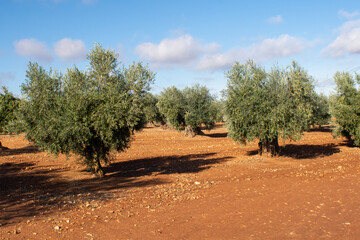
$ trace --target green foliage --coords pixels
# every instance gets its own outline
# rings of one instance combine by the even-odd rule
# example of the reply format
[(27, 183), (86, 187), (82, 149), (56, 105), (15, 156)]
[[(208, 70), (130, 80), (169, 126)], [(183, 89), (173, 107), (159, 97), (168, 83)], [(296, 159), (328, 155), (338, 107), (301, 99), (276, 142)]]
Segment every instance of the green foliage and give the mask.
[(162, 91), (159, 97), (158, 106), (160, 113), (164, 116), (165, 116), (167, 123), (172, 127), (173, 127), (178, 130), (184, 128), (185, 122), (185, 112), (186, 114), (185, 106), (186, 102), (182, 92), (174, 86), (165, 89)]
[(209, 91), (205, 86), (196, 85), (192, 88), (186, 87), (183, 91), (185, 102), (185, 124), (194, 130), (204, 124), (208, 130), (213, 127), (216, 115), (216, 109), (214, 103), (214, 99), (211, 95)]
[(157, 106), (158, 101), (158, 97), (150, 93), (147, 93), (144, 98), (144, 106), (143, 111), (145, 116), (145, 120), (147, 123), (164, 125), (165, 124), (165, 120), (163, 115), (160, 112)]
[(311, 123), (313, 125), (320, 125), (318, 126), (329, 124), (331, 117), (329, 106), (329, 102), (327, 97), (325, 95), (321, 94), (316, 94), (312, 97), (313, 103), (313, 111)]
[(310, 124), (312, 116), (312, 104), (311, 97), (314, 93), (312, 79), (295, 61), (284, 70), (274, 67), (269, 74), (251, 60), (242, 65), (237, 62), (227, 74), (228, 81), (227, 88), (224, 94), (226, 101), (226, 117), (229, 136), (236, 141), (244, 144), (255, 139), (259, 139), (260, 153), (264, 150), (271, 152), (272, 156), (279, 154), (278, 139), (290, 139), (295, 140), (299, 138), (304, 130), (308, 128)]
[(216, 114), (215, 119), (216, 122), (224, 122), (225, 120), (225, 101), (221, 100), (217, 100), (214, 102), (214, 106), (216, 110), (215, 109)]
[(132, 131), (142, 128), (145, 122), (143, 110), (144, 105), (143, 100), (154, 78), (154, 74), (140, 63), (134, 63), (127, 68), (118, 68), (117, 56), (113, 51), (103, 49), (98, 43), (90, 52), (88, 56), (91, 65), (87, 71), (81, 71), (77, 68), (68, 69), (65, 75), (46, 71), (36, 63), (29, 63), (26, 83), (22, 85), (22, 91), (26, 99), (21, 105), (19, 117), (20, 128), (25, 132), (28, 139), (32, 141), (42, 149), (54, 153), (75, 154), (81, 156), (85, 164), (94, 168), (99, 175), (103, 174), (100, 162), (108, 162), (110, 152), (114, 150), (121, 151), (128, 147)]
[(0, 93), (0, 132), (4, 132), (9, 122), (14, 121), (16, 117), (15, 113), (19, 106), (20, 101), (18, 98), (14, 97), (14, 95), (8, 91), (6, 87), (2, 87), (2, 93)]
[(173, 86), (164, 90), (160, 95), (158, 105), (160, 111), (165, 117), (169, 125), (179, 130), (183, 129), (187, 126), (196, 134), (200, 133), (200, 128), (203, 123), (209, 130), (213, 126), (216, 115), (216, 108), (214, 104), (214, 99), (207, 88), (203, 86), (196, 85), (191, 88), (186, 88), (182, 91)]
[(349, 139), (354, 139), (354, 144), (360, 147), (360, 91), (359, 87), (360, 81), (360, 75), (356, 75), (354, 76), (347, 72), (338, 72), (334, 74), (334, 78), (336, 85), (336, 93), (331, 96), (330, 106), (332, 115), (336, 120), (337, 126), (335, 130), (335, 136), (343, 135)]

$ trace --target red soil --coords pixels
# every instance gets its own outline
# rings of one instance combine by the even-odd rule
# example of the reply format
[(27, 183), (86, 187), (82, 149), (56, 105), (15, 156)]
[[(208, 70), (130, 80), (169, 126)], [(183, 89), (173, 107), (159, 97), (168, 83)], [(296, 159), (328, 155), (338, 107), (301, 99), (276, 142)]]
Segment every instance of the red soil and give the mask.
[(256, 154), (257, 144), (253, 143), (243, 147), (226, 138), (226, 129), (220, 126), (204, 135), (188, 138), (175, 131), (158, 128), (147, 128), (136, 134), (131, 146), (126, 152), (114, 154), (111, 164), (105, 168), (107, 175), (104, 179), (97, 178), (76, 163), (76, 157), (66, 160), (65, 156), (54, 157), (39, 151), (20, 136), (1, 136), (1, 143), (10, 149), (0, 152), (0, 239), (360, 239), (360, 233), (360, 152), (359, 148), (348, 146), (343, 139), (334, 139), (328, 129), (306, 132), (301, 141), (281, 143), (283, 147), (281, 156), (277, 158), (260, 157)]

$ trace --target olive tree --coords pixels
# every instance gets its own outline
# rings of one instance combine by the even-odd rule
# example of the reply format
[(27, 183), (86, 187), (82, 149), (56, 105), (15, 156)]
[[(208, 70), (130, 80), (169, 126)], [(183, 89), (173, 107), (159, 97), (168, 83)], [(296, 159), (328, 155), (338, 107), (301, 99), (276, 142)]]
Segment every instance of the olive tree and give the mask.
[(320, 128), (323, 125), (329, 124), (331, 117), (329, 105), (328, 97), (322, 94), (315, 94), (312, 98), (313, 102), (313, 111), (311, 123), (313, 125), (319, 125)]
[[(16, 98), (11, 92), (10, 93), (6, 87), (2, 87), (2, 91), (0, 94), (0, 132), (3, 133), (6, 129), (9, 123), (15, 120), (15, 113), (19, 106), (20, 99)], [(2, 146), (1, 140), (0, 142), (0, 152), (2, 149), (6, 149), (6, 147)]]
[(157, 106), (158, 100), (158, 96), (154, 95), (150, 92), (146, 94), (143, 101), (144, 101), (144, 106), (143, 110), (145, 117), (146, 122), (154, 125), (158, 124), (163, 125), (165, 125), (165, 121), (164, 117), (160, 112), (158, 107)]
[(186, 114), (185, 105), (185, 101), (184, 96), (181, 90), (178, 89), (174, 86), (167, 88), (162, 91), (159, 96), (159, 100), (157, 104), (158, 107), (161, 114), (165, 117), (166, 121), (169, 126), (179, 130), (183, 129), (185, 125), (185, 112)]
[(225, 120), (225, 101), (221, 100), (216, 100), (215, 103), (216, 114), (215, 121), (218, 122), (224, 122)]
[(160, 111), (165, 117), (169, 125), (179, 130), (185, 130), (185, 135), (190, 136), (194, 136), (198, 134), (202, 134), (201, 127), (203, 124), (208, 129), (212, 129), (216, 116), (216, 109), (214, 97), (213, 97), (205, 86), (196, 85), (191, 88), (187, 87), (182, 90), (180, 90), (173, 86), (164, 90), (160, 95), (158, 105)]
[(101, 163), (108, 162), (111, 151), (122, 151), (128, 147), (133, 131), (141, 128), (145, 122), (143, 110), (143, 99), (154, 79), (154, 74), (140, 63), (134, 63), (128, 67), (120, 67), (117, 60), (118, 56), (111, 50), (106, 50), (97, 43), (87, 56), (90, 64), (87, 71), (81, 71), (76, 67), (67, 70), (66, 75), (55, 72), (47, 71), (36, 63), (30, 63), (28, 66), (26, 83), (22, 85), (22, 90), (25, 100), (21, 105), (19, 116), (19, 123), (25, 132), (28, 139), (44, 150), (54, 153), (74, 154), (80, 156), (85, 164), (93, 169), (98, 176), (103, 176), (104, 172)]
[(357, 74), (353, 75), (347, 72), (338, 72), (334, 74), (334, 78), (336, 85), (336, 93), (331, 96), (330, 106), (333, 117), (335, 118), (336, 128), (334, 132), (336, 136), (344, 136), (349, 140), (354, 140), (354, 145), (360, 146), (360, 91), (359, 87), (360, 81), (360, 75)]
[(314, 93), (313, 80), (296, 62), (292, 62), (286, 69), (280, 69), (274, 66), (268, 74), (263, 67), (256, 65), (253, 61), (249, 61), (244, 64), (235, 63), (232, 68), (226, 75), (228, 79), (227, 88), (224, 92), (226, 117), (229, 134), (235, 141), (245, 144), (256, 139), (259, 139), (259, 154), (266, 153), (275, 156), (279, 154), (280, 150), (278, 143), (279, 139), (288, 139), (295, 140), (300, 138), (303, 131), (307, 129), (310, 125), (312, 116), (312, 104), (311, 97)]
[(204, 125), (206, 129), (211, 129), (214, 124), (216, 116), (216, 111), (215, 100), (213, 96), (211, 95), (209, 91), (205, 86), (196, 85), (191, 88), (187, 87), (183, 90), (183, 94), (185, 99), (185, 126), (186, 124), (185, 133), (186, 135), (193, 136), (204, 133), (201, 130), (201, 126)]

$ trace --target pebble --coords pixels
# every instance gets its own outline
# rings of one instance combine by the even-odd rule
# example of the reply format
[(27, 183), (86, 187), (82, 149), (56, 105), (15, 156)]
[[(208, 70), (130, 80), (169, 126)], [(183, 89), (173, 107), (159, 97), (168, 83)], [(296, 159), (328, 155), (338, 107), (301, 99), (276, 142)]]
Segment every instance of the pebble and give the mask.
[(198, 185), (201, 183), (197, 181), (196, 180), (195, 184)]
[(56, 230), (60, 230), (61, 229), (60, 226), (55, 226), (54, 229)]

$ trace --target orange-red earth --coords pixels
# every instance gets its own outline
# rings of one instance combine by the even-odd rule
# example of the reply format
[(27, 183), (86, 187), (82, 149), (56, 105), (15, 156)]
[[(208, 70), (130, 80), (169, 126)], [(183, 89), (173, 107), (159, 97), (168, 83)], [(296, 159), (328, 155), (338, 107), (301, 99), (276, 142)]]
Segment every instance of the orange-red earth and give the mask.
[(112, 154), (111, 164), (105, 167), (107, 175), (101, 179), (94, 176), (78, 163), (75, 156), (67, 158), (61, 155), (56, 158), (39, 150), (19, 135), (1, 135), (0, 139), (3, 145), (10, 149), (0, 152), (0, 239), (7, 239), (360, 239), (360, 149), (352, 147), (342, 138), (334, 139), (329, 128), (315, 129), (305, 133), (301, 140), (296, 142), (280, 142), (282, 149), (280, 157), (272, 158), (257, 155), (257, 142), (244, 146), (234, 143), (227, 135), (226, 129), (221, 124), (211, 131), (205, 131), (205, 135), (189, 138), (178, 132), (150, 126), (135, 134), (130, 148), (124, 152)]

